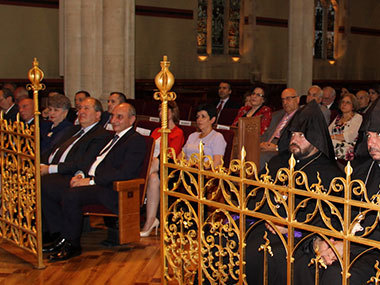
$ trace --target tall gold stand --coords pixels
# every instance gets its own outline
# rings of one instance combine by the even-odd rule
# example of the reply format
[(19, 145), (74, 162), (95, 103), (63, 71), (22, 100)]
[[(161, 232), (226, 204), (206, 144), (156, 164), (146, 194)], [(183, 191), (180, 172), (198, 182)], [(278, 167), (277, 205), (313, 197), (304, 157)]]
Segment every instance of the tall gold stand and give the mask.
[(0, 237), (13, 243), (19, 247), (33, 253), (37, 258), (37, 263), (36, 267), (40, 269), (44, 268), (42, 253), (41, 201), (40, 194), (40, 137), (38, 103), (38, 91), (44, 89), (44, 85), (40, 83), (43, 78), (43, 72), (39, 69), (36, 57), (33, 62), (33, 67), (28, 74), (31, 84), (26, 85), (29, 90), (33, 90), (34, 98), (34, 123), (30, 125), (20, 121), (18, 114), (16, 122), (9, 122), (3, 119), (1, 113), (0, 130), (1, 190), (0, 231)]

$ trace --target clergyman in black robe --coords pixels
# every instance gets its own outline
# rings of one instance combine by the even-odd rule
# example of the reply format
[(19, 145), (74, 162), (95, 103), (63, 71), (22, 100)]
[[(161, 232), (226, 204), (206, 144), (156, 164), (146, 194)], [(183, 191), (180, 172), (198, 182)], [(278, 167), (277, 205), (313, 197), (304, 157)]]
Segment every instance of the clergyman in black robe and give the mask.
[[(375, 194), (380, 194), (380, 101), (376, 100), (369, 111), (368, 111), (360, 129), (365, 134), (356, 149), (361, 151), (359, 157), (354, 160), (352, 164), (353, 170), (352, 179), (359, 179), (364, 182), (367, 190), (368, 198), (372, 201)], [(376, 274), (374, 267), (376, 260), (380, 260), (380, 251), (375, 249), (366, 253), (356, 260), (350, 270), (350, 284), (367, 284), (370, 278)], [(295, 261), (295, 285), (304, 284), (313, 284), (315, 272), (313, 268), (306, 265), (315, 254), (311, 247), (305, 254)], [(355, 236), (362, 236), (373, 240), (380, 241), (380, 228), (379, 223), (370, 234), (363, 236), (365, 228), (370, 226), (375, 223), (379, 213), (376, 211), (370, 211), (358, 225), (355, 231)], [(335, 261), (324, 270), (320, 269), (320, 285), (338, 285), (342, 284), (341, 268), (339, 262)], [(350, 261), (355, 260), (353, 259), (369, 247), (362, 245), (351, 243), (350, 254)], [(358, 209), (352, 206), (352, 219), (359, 215), (363, 209)], [(362, 197), (352, 195), (352, 199), (362, 200)]]
[[(317, 103), (314, 100), (298, 110), (287, 127), (284, 131), (278, 143), (280, 153), (271, 159), (268, 164), (269, 173), (273, 178), (281, 167), (288, 168), (291, 154), (296, 158), (295, 170), (302, 170), (307, 176), (309, 186), (318, 182), (318, 174), (324, 189), (328, 191), (331, 180), (335, 177), (343, 175), (335, 161), (333, 148), (324, 117)], [(260, 245), (264, 243), (263, 236), (266, 230), (272, 247), (273, 257), (268, 257), (268, 284), (286, 284), (287, 271), (285, 250), (278, 236), (268, 224), (261, 223), (253, 229), (249, 234), (246, 241), (246, 272), (248, 284), (263, 284), (263, 255), (262, 251), (258, 251)], [(314, 205), (310, 204), (297, 215), (297, 221), (303, 221), (308, 213), (314, 209)], [(252, 210), (256, 202), (261, 199), (259, 194), (248, 203), (248, 208)], [(271, 215), (271, 211), (267, 205), (258, 211)], [(295, 231), (295, 243), (301, 236), (306, 234), (301, 231)], [(296, 196), (296, 206), (304, 198)], [(287, 217), (280, 207), (279, 212), (281, 216)], [(316, 219), (315, 223), (320, 223), (320, 219)], [(284, 235), (286, 239), (286, 231), (282, 231)]]

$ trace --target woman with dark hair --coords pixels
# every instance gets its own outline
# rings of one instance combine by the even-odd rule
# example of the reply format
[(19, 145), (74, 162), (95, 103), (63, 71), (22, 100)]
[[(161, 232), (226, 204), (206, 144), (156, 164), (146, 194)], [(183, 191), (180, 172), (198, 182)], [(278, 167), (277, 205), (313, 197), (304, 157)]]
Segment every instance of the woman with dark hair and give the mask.
[[(148, 237), (155, 227), (157, 235), (157, 229), (159, 225), (159, 221), (156, 217), (159, 203), (160, 195), (159, 189), (160, 185), (159, 170), (159, 159), (161, 139), (161, 132), (159, 132), (160, 128), (157, 128), (152, 132), (151, 136), (155, 141), (155, 147), (148, 180), (147, 190), (146, 199), (147, 197), (146, 212), (146, 221), (140, 233), (140, 237)], [(174, 101), (168, 101), (168, 127), (171, 131), (168, 136), (168, 146), (174, 149), (177, 156), (178, 156), (184, 143), (184, 135), (182, 130), (176, 125), (179, 121), (179, 109), (177, 105)], [(160, 118), (162, 113), (160, 109)]]
[(41, 156), (46, 153), (50, 153), (52, 149), (60, 140), (73, 124), (66, 119), (68, 112), (71, 107), (70, 100), (65, 96), (61, 94), (56, 94), (49, 97), (48, 100), (48, 108), (49, 114), (47, 123), (41, 124)]
[(344, 165), (346, 161), (354, 159), (354, 147), (358, 136), (358, 132), (362, 121), (362, 116), (355, 111), (360, 107), (356, 98), (353, 94), (350, 93), (342, 96), (340, 103), (339, 108), (341, 112), (334, 120), (330, 125), (328, 129), (329, 129), (330, 134), (334, 148), (336, 158), (341, 161)]
[(265, 94), (263, 89), (257, 86), (252, 92), (250, 98), (250, 103), (248, 106), (244, 106), (240, 108), (236, 117), (232, 125), (233, 126), (237, 126), (240, 117), (248, 117), (261, 116), (261, 123), (260, 136), (264, 133), (269, 126), (271, 121), (272, 116), (272, 112), (270, 108), (264, 105), (265, 101)]
[(212, 157), (215, 167), (222, 164), (222, 160), (226, 147), (226, 142), (222, 134), (212, 129), (216, 119), (216, 110), (215, 106), (208, 104), (204, 104), (199, 106), (198, 105), (196, 121), (198, 129), (201, 131), (192, 133), (189, 137), (187, 141), (182, 150), (185, 155), (187, 160), (193, 153), (199, 153), (199, 144), (201, 140), (204, 147), (204, 154)]

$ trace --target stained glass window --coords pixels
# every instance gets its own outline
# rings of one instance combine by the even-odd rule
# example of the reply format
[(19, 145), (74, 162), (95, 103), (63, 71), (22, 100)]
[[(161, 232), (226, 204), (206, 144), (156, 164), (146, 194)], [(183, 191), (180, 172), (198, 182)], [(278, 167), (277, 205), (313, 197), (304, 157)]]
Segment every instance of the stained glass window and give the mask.
[(328, 10), (327, 19), (327, 34), (326, 55), (327, 59), (334, 59), (334, 37), (335, 17), (335, 11), (333, 5), (330, 3)]
[(315, 0), (315, 26), (314, 49), (314, 57), (317, 58), (334, 60), (335, 34), (336, 11), (338, 2), (336, 0)]
[(215, 54), (223, 54), (224, 52), (224, 30), (225, 20), (224, 13), (225, 1), (223, 0), (213, 0), (212, 2), (213, 6), (212, 21), (212, 53)]
[(315, 29), (314, 50), (314, 57), (317, 58), (322, 58), (323, 54), (323, 9), (320, 1), (317, 1), (317, 3), (315, 9)]
[(200, 55), (204, 55), (210, 53), (219, 55), (226, 54), (234, 56), (239, 55), (240, 43), (240, 21), (241, 19), (240, 12), (243, 0), (198, 0), (197, 38), (197, 53)]
[(230, 0), (229, 18), (228, 25), (228, 52), (229, 54), (234, 56), (239, 55), (239, 51), (240, 31), (240, 0)]
[(199, 0), (198, 3), (198, 11), (197, 32), (197, 53), (200, 54), (207, 54), (207, 8), (208, 0)]

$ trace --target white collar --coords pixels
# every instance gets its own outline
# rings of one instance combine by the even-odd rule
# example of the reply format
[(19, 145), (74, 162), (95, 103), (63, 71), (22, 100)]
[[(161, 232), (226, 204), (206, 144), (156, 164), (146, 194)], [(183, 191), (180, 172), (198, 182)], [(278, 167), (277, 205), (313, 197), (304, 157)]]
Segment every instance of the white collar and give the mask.
[(124, 130), (120, 132), (115, 134), (116, 135), (120, 136), (118, 137), (120, 138), (128, 132), (132, 127), (131, 125), (129, 128), (125, 129)]
[(10, 110), (11, 109), (12, 109), (15, 104), (12, 104), (5, 112), (6, 115)]

